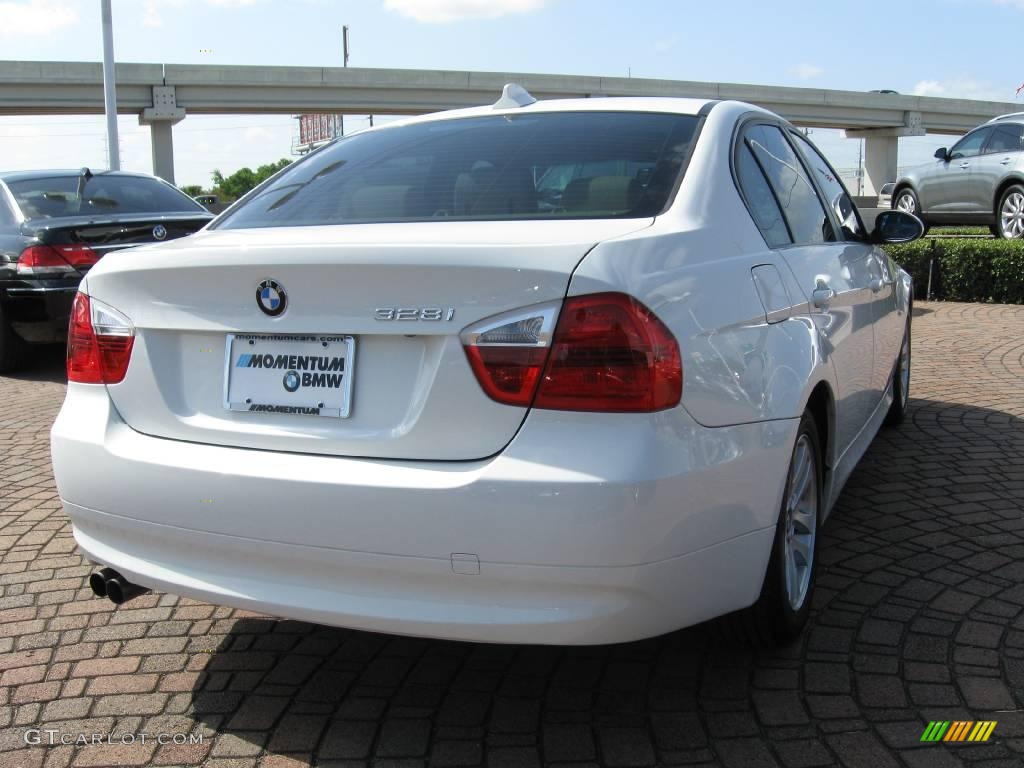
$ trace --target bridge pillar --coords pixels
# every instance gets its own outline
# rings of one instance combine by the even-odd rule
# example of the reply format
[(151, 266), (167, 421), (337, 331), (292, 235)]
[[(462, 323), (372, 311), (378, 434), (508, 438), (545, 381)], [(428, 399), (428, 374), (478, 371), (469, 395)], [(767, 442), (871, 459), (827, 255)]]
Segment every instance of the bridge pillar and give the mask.
[(845, 130), (846, 138), (863, 138), (865, 142), (865, 175), (864, 196), (876, 196), (885, 183), (896, 181), (898, 169), (898, 139), (902, 136), (921, 136), (926, 135), (921, 112), (907, 111), (904, 114), (904, 125), (900, 127), (888, 128)]
[(176, 106), (175, 88), (171, 86), (153, 86), (153, 106), (145, 108), (139, 117), (140, 125), (150, 125), (151, 135), (152, 159), (153, 174), (173, 184), (175, 181), (172, 126), (185, 118), (185, 109)]
[(896, 181), (898, 160), (898, 136), (874, 136), (865, 138), (864, 159), (865, 181), (863, 195), (868, 196), (877, 196), (885, 183)]

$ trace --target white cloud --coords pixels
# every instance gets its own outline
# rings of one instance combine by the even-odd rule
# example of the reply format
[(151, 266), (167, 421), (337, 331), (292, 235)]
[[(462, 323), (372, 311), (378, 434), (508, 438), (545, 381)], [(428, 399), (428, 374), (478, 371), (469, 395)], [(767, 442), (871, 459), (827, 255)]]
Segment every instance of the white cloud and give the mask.
[(987, 81), (983, 81), (968, 77), (957, 77), (943, 80), (922, 80), (916, 83), (911, 94), (921, 96), (930, 96), (1005, 102), (1013, 101), (1015, 97), (1015, 89), (1019, 83), (1008, 84), (1004, 86), (997, 86)]
[(1019, 9), (1024, 10), (1024, 0), (992, 0), (996, 5), (1005, 6), (1010, 6)]
[(385, 0), (385, 8), (424, 23), (449, 23), (474, 18), (493, 18), (512, 13), (523, 13), (537, 10), (545, 6), (546, 0)]
[(144, 17), (142, 22), (145, 27), (157, 28), (163, 26), (163, 21), (160, 15), (156, 0), (148, 0), (145, 6), (145, 10)]
[(821, 76), (824, 72), (823, 67), (808, 63), (801, 63), (790, 70), (792, 74), (799, 79), (804, 80), (810, 80)]
[(233, 8), (238, 8), (255, 4), (259, 0), (206, 0), (209, 4), (220, 7)]
[(65, 0), (27, 0), (13, 1), (0, 2), (0, 38), (14, 39), (30, 36), (47, 36), (59, 29), (74, 24), (79, 18), (77, 11)]

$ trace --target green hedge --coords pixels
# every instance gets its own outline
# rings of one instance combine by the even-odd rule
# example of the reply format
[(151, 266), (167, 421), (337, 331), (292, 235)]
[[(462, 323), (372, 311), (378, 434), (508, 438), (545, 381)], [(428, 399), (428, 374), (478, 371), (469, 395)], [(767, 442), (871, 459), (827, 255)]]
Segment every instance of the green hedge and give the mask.
[(927, 288), (929, 263), (934, 258), (932, 281), (932, 298), (956, 301), (1024, 304), (1024, 240), (972, 239), (932, 239), (927, 237), (911, 243), (884, 246), (886, 250), (914, 279), (916, 297), (924, 300)]

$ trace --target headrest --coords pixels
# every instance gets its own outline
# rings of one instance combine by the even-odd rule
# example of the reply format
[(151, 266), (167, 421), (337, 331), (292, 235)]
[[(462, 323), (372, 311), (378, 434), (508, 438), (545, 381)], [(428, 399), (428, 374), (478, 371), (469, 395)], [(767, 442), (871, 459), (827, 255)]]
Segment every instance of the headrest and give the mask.
[(567, 211), (602, 213), (622, 213), (632, 210), (639, 202), (642, 189), (636, 179), (625, 176), (598, 176), (587, 179), (576, 179), (567, 185), (562, 196), (562, 205)]
[(378, 185), (358, 188), (349, 195), (345, 207), (346, 218), (355, 219), (396, 219), (410, 217), (409, 202), (413, 188), (411, 185)]

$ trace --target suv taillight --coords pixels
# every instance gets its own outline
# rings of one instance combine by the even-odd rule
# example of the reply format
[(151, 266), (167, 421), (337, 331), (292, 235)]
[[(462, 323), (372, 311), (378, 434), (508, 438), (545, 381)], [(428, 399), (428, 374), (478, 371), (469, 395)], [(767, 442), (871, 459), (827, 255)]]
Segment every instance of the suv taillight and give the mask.
[(67, 377), (70, 382), (101, 384), (114, 384), (123, 381), (130, 360), (134, 337), (134, 328), (129, 319), (115, 309), (78, 291), (74, 299), (71, 311), (67, 348)]
[[(678, 343), (665, 325), (640, 302), (622, 293), (604, 293), (567, 298), (558, 313), (556, 305), (546, 305), (489, 319), (464, 331), (462, 337), (468, 359), (485, 392), (493, 399), (506, 404), (560, 410), (622, 412), (650, 412), (673, 407), (681, 400), (682, 368)], [(554, 314), (558, 314), (557, 326), (552, 330)]]
[(78, 268), (91, 266), (98, 261), (98, 256), (90, 247), (74, 244), (63, 245), (36, 245), (28, 247), (20, 254), (16, 268), (17, 274), (25, 276), (51, 276), (68, 273), (73, 275)]

